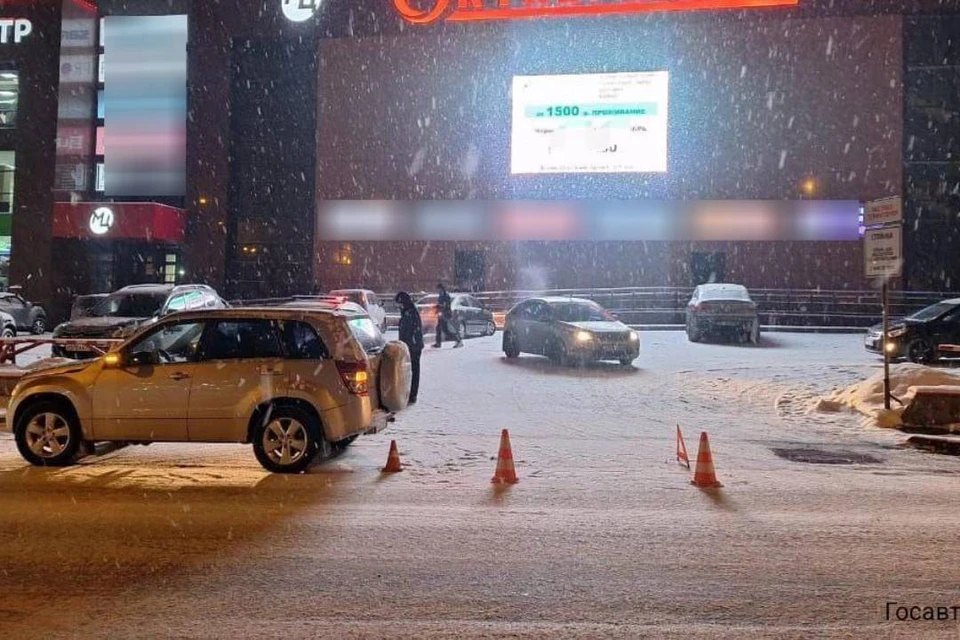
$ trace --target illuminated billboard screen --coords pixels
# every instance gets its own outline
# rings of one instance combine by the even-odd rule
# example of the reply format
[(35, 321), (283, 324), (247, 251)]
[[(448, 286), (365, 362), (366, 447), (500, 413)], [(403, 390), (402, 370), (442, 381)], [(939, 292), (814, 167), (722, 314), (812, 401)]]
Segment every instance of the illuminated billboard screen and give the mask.
[(570, 173), (662, 173), (667, 171), (668, 103), (668, 71), (651, 72), (534, 76), (513, 76), (512, 89), (511, 174)]

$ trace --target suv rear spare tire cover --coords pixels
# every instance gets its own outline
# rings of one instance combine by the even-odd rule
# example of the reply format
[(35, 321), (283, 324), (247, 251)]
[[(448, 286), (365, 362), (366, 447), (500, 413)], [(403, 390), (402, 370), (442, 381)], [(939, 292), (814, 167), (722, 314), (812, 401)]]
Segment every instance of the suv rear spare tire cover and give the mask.
[(408, 347), (404, 343), (395, 341), (387, 344), (382, 352), (379, 373), (379, 393), (381, 406), (391, 412), (397, 412), (406, 408), (408, 404), (412, 378), (410, 358)]

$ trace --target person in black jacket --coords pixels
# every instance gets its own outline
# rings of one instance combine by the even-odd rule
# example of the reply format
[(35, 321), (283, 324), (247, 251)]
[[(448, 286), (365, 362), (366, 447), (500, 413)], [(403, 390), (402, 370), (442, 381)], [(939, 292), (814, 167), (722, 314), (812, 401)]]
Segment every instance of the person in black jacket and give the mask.
[(410, 352), (412, 377), (409, 404), (416, 404), (418, 395), (420, 376), (420, 364), (421, 356), (424, 346), (424, 340), (421, 319), (418, 311), (410, 295), (405, 290), (396, 294), (395, 300), (401, 307), (401, 315), (399, 323), (399, 340), (406, 344)]
[(437, 323), (435, 342), (433, 348), (440, 348), (442, 345), (442, 341), (445, 330), (454, 335), (456, 342), (454, 348), (458, 348), (463, 346), (462, 337), (456, 324), (453, 320), (452, 299), (442, 283), (438, 283)]

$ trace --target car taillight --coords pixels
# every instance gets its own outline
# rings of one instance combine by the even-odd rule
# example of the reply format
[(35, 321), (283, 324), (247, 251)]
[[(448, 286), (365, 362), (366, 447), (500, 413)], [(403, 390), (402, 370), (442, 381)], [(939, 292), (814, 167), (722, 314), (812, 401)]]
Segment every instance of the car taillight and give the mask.
[(350, 393), (359, 396), (367, 396), (369, 393), (369, 374), (366, 363), (360, 362), (352, 362), (336, 361), (336, 367), (345, 385)]

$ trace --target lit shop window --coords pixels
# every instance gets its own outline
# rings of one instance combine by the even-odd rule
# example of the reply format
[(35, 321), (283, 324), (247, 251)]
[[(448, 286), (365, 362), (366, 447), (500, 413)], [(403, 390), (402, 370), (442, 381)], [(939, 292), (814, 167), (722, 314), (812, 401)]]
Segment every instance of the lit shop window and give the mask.
[(165, 254), (165, 261), (163, 271), (163, 280), (164, 284), (176, 284), (178, 272), (177, 258), (177, 254), (173, 253)]
[(16, 126), (16, 122), (19, 97), (19, 77), (17, 71), (0, 71), (0, 128), (11, 128)]
[[(16, 170), (15, 159), (15, 153), (12, 151), (0, 151), (0, 215), (10, 216), (13, 212), (14, 182)], [(0, 235), (9, 235), (9, 233), (3, 234), (3, 220), (0, 220)]]
[(342, 243), (334, 254), (333, 260), (334, 264), (345, 266), (349, 266), (353, 264), (353, 248), (351, 244), (347, 243)]

